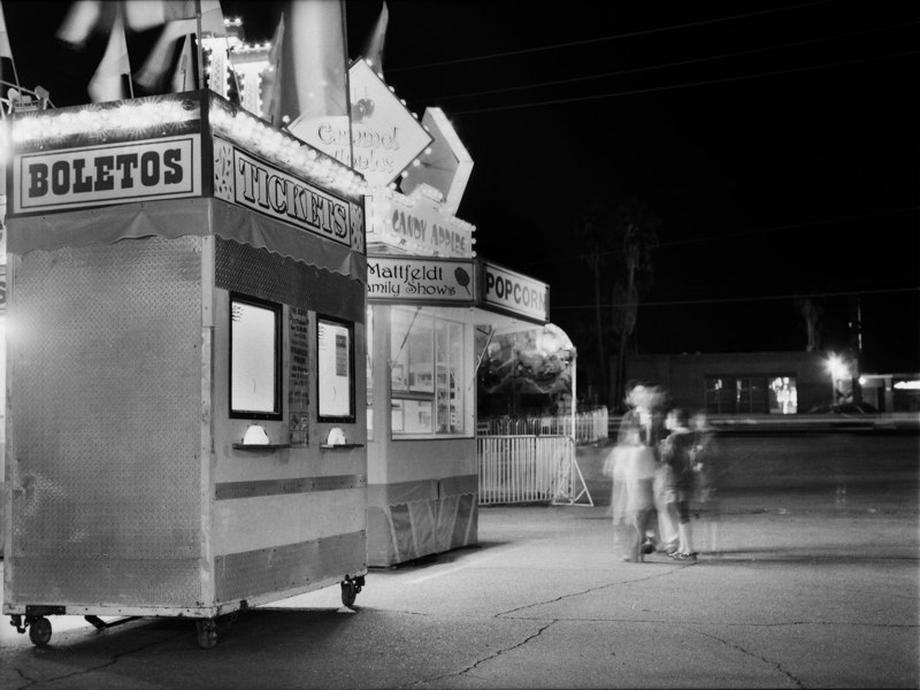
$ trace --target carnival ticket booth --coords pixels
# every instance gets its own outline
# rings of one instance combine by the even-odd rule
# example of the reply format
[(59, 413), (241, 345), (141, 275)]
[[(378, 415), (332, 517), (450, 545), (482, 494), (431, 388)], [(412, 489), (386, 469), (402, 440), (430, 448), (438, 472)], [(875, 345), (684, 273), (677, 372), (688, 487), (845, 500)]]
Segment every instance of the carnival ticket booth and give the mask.
[(12, 122), (14, 151), (9, 178), (8, 250), (10, 275), (6, 486), (8, 493), (4, 613), (38, 645), (48, 644), (51, 614), (83, 615), (102, 626), (101, 616), (180, 616), (195, 619), (201, 647), (216, 643), (216, 618), (237, 610), (341, 582), (343, 603), (351, 605), (366, 575), (366, 515), (365, 339), (364, 180), (354, 171), (209, 92), (200, 91), (23, 115)]

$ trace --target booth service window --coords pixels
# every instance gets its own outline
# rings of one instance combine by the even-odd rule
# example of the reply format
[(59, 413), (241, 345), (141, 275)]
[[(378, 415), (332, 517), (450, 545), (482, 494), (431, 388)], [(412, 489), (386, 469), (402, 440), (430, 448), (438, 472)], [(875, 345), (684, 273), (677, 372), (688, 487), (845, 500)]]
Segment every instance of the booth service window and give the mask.
[(318, 409), (320, 421), (355, 421), (354, 397), (354, 377), (353, 373), (354, 349), (353, 324), (319, 316), (317, 323)]
[(280, 371), (281, 367), (280, 305), (232, 294), (230, 304), (230, 416), (263, 419), (281, 419)]
[(463, 323), (438, 317), (422, 309), (411, 310), (393, 307), (391, 321), (391, 422), (393, 435), (462, 434), (465, 430), (464, 392), (462, 386), (467, 374), (463, 356), (465, 336)]

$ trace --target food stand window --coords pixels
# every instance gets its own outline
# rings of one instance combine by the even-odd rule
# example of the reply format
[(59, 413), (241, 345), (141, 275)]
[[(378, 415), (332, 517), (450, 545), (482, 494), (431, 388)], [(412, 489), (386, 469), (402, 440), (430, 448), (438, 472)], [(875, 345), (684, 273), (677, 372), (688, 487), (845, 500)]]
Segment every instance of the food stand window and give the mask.
[(282, 414), (280, 388), (281, 352), (281, 337), (280, 333), (281, 309), (280, 305), (238, 295), (231, 295), (230, 308), (231, 319), (230, 330), (230, 418), (281, 419)]
[(374, 310), (372, 306), (368, 306), (366, 309), (365, 331), (367, 335), (367, 343), (365, 356), (366, 376), (366, 406), (367, 410), (366, 419), (368, 440), (373, 440), (373, 392), (374, 380), (373, 371), (374, 335), (373, 316)]
[(354, 397), (354, 378), (353, 373), (354, 347), (353, 326), (348, 323), (324, 317), (319, 317), (317, 323), (318, 408), (320, 421), (355, 421)]
[(461, 385), (466, 375), (462, 349), (465, 339), (464, 324), (427, 313), (423, 309), (411, 310), (393, 308), (391, 323), (391, 349), (392, 355), (391, 378), (391, 422), (394, 435), (462, 434), (465, 430), (464, 392)]

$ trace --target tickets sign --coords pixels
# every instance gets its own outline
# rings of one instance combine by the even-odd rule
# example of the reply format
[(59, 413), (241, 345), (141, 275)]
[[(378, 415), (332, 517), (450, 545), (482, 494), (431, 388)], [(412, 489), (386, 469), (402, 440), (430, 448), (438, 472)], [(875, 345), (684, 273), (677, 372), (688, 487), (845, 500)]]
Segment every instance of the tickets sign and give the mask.
[(173, 137), (68, 149), (51, 152), (37, 152), (17, 155), (14, 159), (13, 194), (13, 212), (46, 211), (123, 203), (133, 201), (201, 196), (201, 147), (199, 134)]
[(363, 241), (363, 215), (358, 207), (273, 166), (261, 159), (248, 154), (219, 138), (214, 139), (215, 174), (215, 196), (245, 207), (347, 246), (352, 246), (353, 239)]
[(483, 303), (503, 311), (522, 316), (545, 324), (549, 318), (549, 285), (532, 278), (485, 262), (481, 262)]
[(472, 261), (467, 261), (416, 257), (368, 256), (368, 302), (433, 303), (449, 303), (457, 305), (471, 305), (476, 294), (474, 265)]

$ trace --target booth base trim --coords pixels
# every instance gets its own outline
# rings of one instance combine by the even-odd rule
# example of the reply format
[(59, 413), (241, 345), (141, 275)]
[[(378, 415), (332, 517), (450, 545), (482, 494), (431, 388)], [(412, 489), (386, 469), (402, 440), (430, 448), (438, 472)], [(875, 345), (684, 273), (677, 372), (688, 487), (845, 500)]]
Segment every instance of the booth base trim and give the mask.
[(393, 500), (395, 496), (387, 494), (387, 486), (369, 487), (368, 524), (368, 562), (370, 566), (385, 567), (478, 543), (478, 493), (474, 491), (445, 495), (437, 490), (443, 484), (457, 484), (457, 478), (451, 478), (442, 482), (432, 481), (436, 486), (431, 497), (416, 497), (412, 500)]

